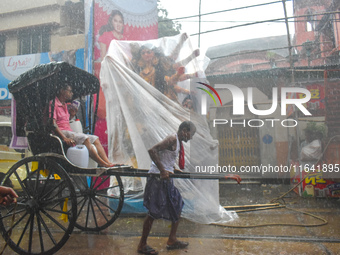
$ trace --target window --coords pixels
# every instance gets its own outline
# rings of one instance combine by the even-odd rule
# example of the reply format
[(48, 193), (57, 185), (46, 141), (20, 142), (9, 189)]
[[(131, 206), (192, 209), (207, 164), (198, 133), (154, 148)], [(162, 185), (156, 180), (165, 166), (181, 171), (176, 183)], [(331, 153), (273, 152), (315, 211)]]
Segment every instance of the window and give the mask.
[(0, 57), (4, 57), (5, 55), (5, 46), (6, 40), (5, 36), (0, 35)]
[(313, 12), (314, 11), (308, 10), (306, 13), (306, 15), (309, 15), (306, 18), (306, 30), (307, 32), (314, 31), (316, 27), (315, 15), (314, 17)]
[(28, 30), (22, 31), (19, 34), (19, 55), (30, 54), (38, 53), (42, 52), (46, 52), (50, 51), (50, 33), (49, 29), (45, 28), (36, 28)]

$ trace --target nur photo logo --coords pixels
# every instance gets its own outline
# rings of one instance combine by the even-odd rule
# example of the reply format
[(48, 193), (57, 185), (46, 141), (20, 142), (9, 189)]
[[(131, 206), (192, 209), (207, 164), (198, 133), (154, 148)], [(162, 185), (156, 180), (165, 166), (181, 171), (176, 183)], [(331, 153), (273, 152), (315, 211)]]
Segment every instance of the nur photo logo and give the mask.
[[(215, 94), (218, 98), (221, 105), (222, 107), (222, 102), (220, 97), (216, 90), (211, 86), (207, 84), (201, 82), (197, 82), (200, 84), (205, 86), (214, 92)], [(215, 104), (216, 107), (217, 105), (216, 101), (213, 95), (206, 89), (199, 87), (195, 87), (207, 93), (213, 100)]]
[[(231, 93), (232, 99), (232, 115), (240, 117), (239, 116), (245, 115), (245, 107), (247, 106), (249, 111), (253, 114), (259, 116), (268, 116), (273, 114), (277, 109), (280, 103), (280, 110), (281, 116), (287, 116), (287, 106), (292, 105), (301, 111), (306, 116), (310, 116), (312, 115), (307, 109), (304, 104), (310, 101), (311, 97), (311, 93), (308, 89), (297, 87), (283, 87), (279, 88), (275, 87), (272, 88), (271, 104), (269, 109), (259, 109), (255, 108), (253, 87), (247, 87), (247, 100), (245, 100), (244, 92), (237, 86), (229, 84), (216, 84), (214, 88), (206, 83), (198, 82), (196, 83), (203, 85), (212, 91), (217, 97), (221, 106), (223, 106), (221, 98), (216, 89), (226, 89)], [(217, 103), (212, 93), (205, 88), (197, 87), (199, 89), (205, 92), (201, 96), (201, 115), (207, 115), (207, 94), (211, 97), (217, 107)], [(282, 125), (288, 127), (293, 127), (297, 125), (297, 121), (293, 119), (287, 119), (280, 122)], [(217, 119), (213, 119), (213, 126), (220, 124), (226, 124), (234, 120)], [(259, 127), (263, 126), (266, 119), (255, 119), (250, 121), (253, 123), (258, 122), (258, 125), (251, 124), (252, 127)], [(301, 98), (293, 98), (289, 95), (298, 93), (306, 95)], [(279, 119), (272, 119), (267, 120), (271, 122), (273, 127), (275, 121), (279, 121)], [(290, 121), (295, 123), (293, 125), (286, 125), (285, 123)], [(236, 123), (245, 125), (246, 120), (241, 123)]]

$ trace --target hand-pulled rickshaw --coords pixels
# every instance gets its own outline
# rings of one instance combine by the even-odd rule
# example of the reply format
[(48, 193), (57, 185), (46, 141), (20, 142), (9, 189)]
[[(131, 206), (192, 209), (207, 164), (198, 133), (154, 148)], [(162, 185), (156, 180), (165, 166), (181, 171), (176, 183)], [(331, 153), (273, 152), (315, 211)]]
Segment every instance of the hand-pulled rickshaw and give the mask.
[[(66, 82), (71, 85), (74, 93), (73, 98), (90, 97), (88, 109), (95, 108), (92, 104), (93, 95), (98, 93), (100, 85), (97, 78), (91, 74), (65, 62), (52, 63), (39, 65), (21, 75), (7, 86), (16, 101), (16, 128), (18, 136), (26, 136), (33, 156), (22, 159), (11, 167), (0, 184), (13, 187), (19, 196), (16, 204), (1, 208), (0, 213), (0, 227), (3, 237), (8, 245), (16, 252), (20, 254), (52, 254), (59, 250), (66, 242), (75, 227), (84, 231), (99, 231), (105, 229), (117, 219), (123, 206), (124, 198), (124, 188), (120, 176), (127, 176), (146, 177), (150, 175), (145, 170), (137, 169), (124, 165), (118, 165), (111, 168), (85, 168), (77, 166), (70, 162), (65, 155), (65, 145), (53, 132), (53, 114), (48, 114), (49, 103), (54, 100), (62, 84)], [(200, 179), (223, 178), (219, 175), (204, 175), (189, 173), (173, 174), (173, 178), (195, 178)], [(95, 123), (96, 109), (92, 115), (89, 109), (88, 120), (88, 128), (91, 130)], [(109, 187), (102, 188), (102, 184), (111, 178)]]

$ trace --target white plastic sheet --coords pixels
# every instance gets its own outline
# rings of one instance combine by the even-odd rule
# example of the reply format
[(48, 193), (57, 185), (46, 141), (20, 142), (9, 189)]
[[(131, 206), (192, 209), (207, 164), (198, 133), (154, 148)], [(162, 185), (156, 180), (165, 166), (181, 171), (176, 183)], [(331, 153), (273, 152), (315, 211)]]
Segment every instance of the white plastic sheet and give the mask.
[[(142, 169), (149, 169), (151, 161), (147, 150), (163, 139), (168, 135), (176, 132), (181, 122), (185, 120), (191, 120), (197, 126), (197, 131), (193, 139), (189, 143), (184, 143), (186, 164), (185, 171), (190, 172), (195, 172), (195, 166), (216, 166), (218, 161), (218, 145), (216, 140), (212, 139), (205, 117), (182, 107), (180, 101), (185, 95), (178, 95), (178, 101), (170, 99), (159, 90), (151, 85), (142, 78), (131, 61), (141, 45), (147, 45), (151, 50), (155, 47), (167, 57), (179, 44), (180, 40), (184, 40), (176, 61), (182, 60), (194, 52), (190, 42), (190, 38), (186, 39), (185, 34), (172, 37), (162, 38), (157, 40), (132, 42), (128, 41), (112, 41), (107, 54), (103, 61), (100, 76), (102, 88), (106, 99), (107, 121), (110, 160), (117, 163), (124, 163)], [(219, 203), (219, 189), (218, 180), (176, 179), (175, 184), (182, 194), (185, 204), (183, 209), (182, 216), (190, 220), (201, 223), (227, 222), (238, 217), (235, 212), (227, 212)], [(195, 73), (198, 77), (194, 79), (206, 82), (204, 75), (204, 65), (208, 64), (204, 57), (197, 57), (185, 66), (185, 73)], [(124, 177), (124, 192), (143, 192), (145, 178), (136, 178)], [(189, 89), (190, 81), (186, 80), (177, 84), (180, 86)], [(198, 84), (191, 80), (192, 84)], [(193, 94), (197, 96), (197, 91)]]
[(301, 150), (300, 157), (301, 161), (315, 161), (321, 158), (322, 154), (322, 145), (320, 140), (316, 139), (304, 146)]

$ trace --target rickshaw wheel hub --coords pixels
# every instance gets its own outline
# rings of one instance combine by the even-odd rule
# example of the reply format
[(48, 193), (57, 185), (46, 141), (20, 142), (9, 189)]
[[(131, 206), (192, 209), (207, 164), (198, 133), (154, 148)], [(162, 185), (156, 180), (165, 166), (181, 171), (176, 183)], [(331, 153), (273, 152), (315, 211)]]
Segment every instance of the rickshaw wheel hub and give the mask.
[(94, 198), (95, 196), (95, 191), (92, 189), (86, 189), (83, 193), (83, 194), (85, 197), (89, 197)]
[(40, 207), (36, 199), (31, 199), (27, 201), (26, 204), (26, 210), (29, 212), (33, 212), (38, 211), (38, 210)]

